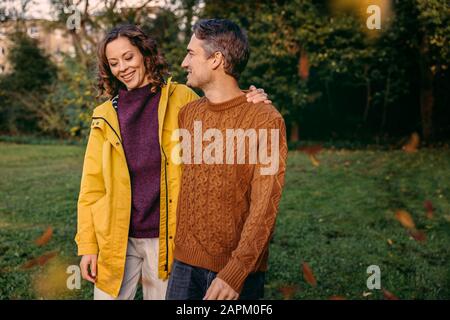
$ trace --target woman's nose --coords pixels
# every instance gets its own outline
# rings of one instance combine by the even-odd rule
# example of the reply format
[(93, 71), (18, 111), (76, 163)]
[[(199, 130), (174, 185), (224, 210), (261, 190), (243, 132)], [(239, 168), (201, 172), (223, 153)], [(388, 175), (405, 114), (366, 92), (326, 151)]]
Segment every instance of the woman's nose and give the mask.
[(127, 68), (127, 66), (125, 62), (121, 61), (120, 63), (119, 61), (119, 71), (121, 72), (126, 70)]

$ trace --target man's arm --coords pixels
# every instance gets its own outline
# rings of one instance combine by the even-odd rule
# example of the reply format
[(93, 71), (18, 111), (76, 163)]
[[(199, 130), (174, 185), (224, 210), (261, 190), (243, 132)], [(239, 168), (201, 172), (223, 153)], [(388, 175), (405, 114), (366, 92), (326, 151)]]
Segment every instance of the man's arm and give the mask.
[[(286, 133), (284, 121), (281, 116), (272, 120), (266, 124), (257, 127), (268, 129), (267, 154), (279, 151), (278, 159), (279, 163), (278, 170), (275, 174), (269, 175), (261, 174), (261, 169), (268, 166), (260, 163), (255, 165), (251, 187), (251, 196), (250, 211), (243, 228), (238, 246), (233, 252), (231, 258), (225, 267), (218, 273), (217, 278), (222, 280), (233, 289), (236, 293), (240, 293), (244, 282), (248, 275), (254, 268), (269, 240), (273, 232), (277, 213), (283, 186), (286, 167), (287, 149)], [(271, 147), (271, 129), (279, 129), (279, 148), (274, 150)]]

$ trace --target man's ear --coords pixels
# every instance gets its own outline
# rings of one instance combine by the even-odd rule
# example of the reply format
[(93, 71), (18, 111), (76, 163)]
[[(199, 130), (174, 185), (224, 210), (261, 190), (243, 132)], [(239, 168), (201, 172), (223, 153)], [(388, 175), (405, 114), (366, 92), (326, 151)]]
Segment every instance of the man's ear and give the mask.
[(221, 52), (215, 52), (212, 58), (212, 68), (215, 70), (219, 68), (224, 62), (224, 58)]

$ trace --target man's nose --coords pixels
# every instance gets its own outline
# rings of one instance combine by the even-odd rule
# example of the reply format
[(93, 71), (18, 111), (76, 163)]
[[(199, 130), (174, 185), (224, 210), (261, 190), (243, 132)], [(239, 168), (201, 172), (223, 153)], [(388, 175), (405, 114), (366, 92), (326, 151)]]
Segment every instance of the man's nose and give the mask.
[(185, 57), (182, 62), (181, 65), (182, 68), (187, 68), (188, 67), (187, 58), (188, 57)]

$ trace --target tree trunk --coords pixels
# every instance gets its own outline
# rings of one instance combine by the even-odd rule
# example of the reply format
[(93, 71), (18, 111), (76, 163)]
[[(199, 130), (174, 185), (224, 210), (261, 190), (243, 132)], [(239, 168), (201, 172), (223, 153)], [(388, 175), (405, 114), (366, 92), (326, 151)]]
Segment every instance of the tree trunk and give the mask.
[(381, 122), (380, 131), (380, 135), (383, 135), (386, 123), (387, 117), (387, 110), (389, 102), (390, 89), (391, 77), (391, 69), (389, 69), (387, 78), (386, 83), (386, 89), (383, 104), (382, 118)]
[(326, 79), (325, 84), (327, 99), (327, 104), (328, 108), (329, 116), (332, 117), (334, 112), (333, 111), (333, 103), (331, 95), (329, 81), (327, 80)]
[(364, 123), (368, 122), (367, 121), (372, 99), (372, 92), (371, 81), (368, 77), (366, 80), (366, 104), (364, 112), (364, 117), (363, 115)]
[(290, 138), (290, 142), (298, 142), (299, 140), (299, 127), (297, 123), (298, 122), (293, 121), (291, 124)]
[(420, 92), (420, 96), (422, 124), (422, 133), (424, 141), (428, 141), (432, 138), (433, 132), (433, 113), (434, 99), (433, 92), (432, 88), (421, 88)]
[(194, 16), (194, 7), (197, 3), (197, 0), (185, 0), (184, 2), (183, 0), (184, 12), (185, 10), (184, 16), (186, 20), (186, 24), (184, 32), (185, 39), (189, 39), (191, 35), (192, 29), (192, 24), (191, 26)]
[(81, 39), (77, 33), (76, 34), (76, 30), (71, 30), (69, 32), (72, 38), (72, 42), (74, 46), (77, 59), (81, 62), (82, 65), (87, 66), (88, 66), (88, 59), (87, 54), (84, 50), (81, 43)]
[(421, 114), (422, 136), (423, 140), (428, 141), (432, 138), (433, 134), (433, 118), (434, 104), (433, 81), (433, 74), (430, 69), (428, 61), (428, 47), (425, 34), (422, 38), (422, 41), (420, 53), (420, 64), (419, 62), (421, 79), (420, 80), (420, 108)]

